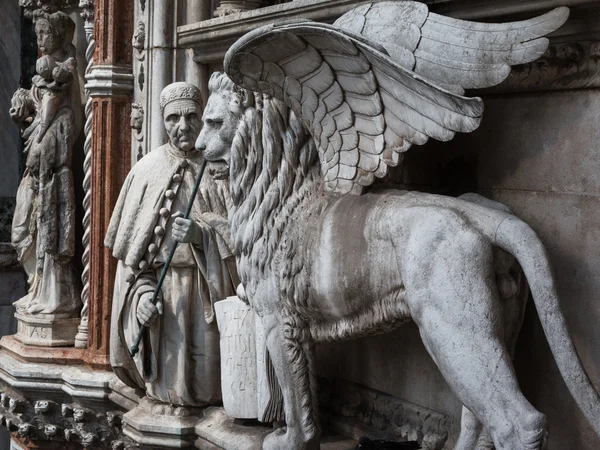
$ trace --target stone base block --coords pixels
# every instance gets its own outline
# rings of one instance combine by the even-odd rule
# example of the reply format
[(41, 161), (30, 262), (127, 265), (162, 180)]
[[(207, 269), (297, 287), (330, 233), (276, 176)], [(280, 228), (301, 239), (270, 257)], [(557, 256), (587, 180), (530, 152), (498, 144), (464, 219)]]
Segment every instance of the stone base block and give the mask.
[(73, 348), (57, 347), (50, 348), (46, 347), (36, 347), (27, 345), (18, 340), (14, 334), (10, 336), (3, 336), (0, 340), (0, 348), (5, 350), (17, 359), (31, 363), (61, 364), (72, 365), (82, 365), (87, 362), (84, 358), (86, 355), (85, 350)]
[(192, 415), (169, 415), (157, 414), (142, 401), (139, 406), (125, 414), (123, 417), (123, 431), (124, 435), (132, 439), (139, 444), (140, 448), (144, 450), (155, 450), (167, 448), (188, 448), (194, 446), (194, 442), (197, 437), (195, 433), (195, 425), (199, 422), (199, 417)]
[[(261, 450), (264, 438), (270, 433), (274, 431), (273, 427), (267, 425), (236, 420), (228, 416), (221, 407), (210, 407), (205, 412), (202, 419), (196, 424), (196, 433), (198, 437), (195, 444), (196, 448), (200, 450)], [(325, 430), (321, 438), (320, 450), (354, 450), (357, 444), (356, 440), (330, 433)]]
[(16, 313), (15, 317), (18, 323), (16, 338), (26, 345), (48, 347), (68, 347), (74, 345), (75, 337), (80, 320), (79, 318), (59, 318), (51, 316), (39, 315), (34, 316)]

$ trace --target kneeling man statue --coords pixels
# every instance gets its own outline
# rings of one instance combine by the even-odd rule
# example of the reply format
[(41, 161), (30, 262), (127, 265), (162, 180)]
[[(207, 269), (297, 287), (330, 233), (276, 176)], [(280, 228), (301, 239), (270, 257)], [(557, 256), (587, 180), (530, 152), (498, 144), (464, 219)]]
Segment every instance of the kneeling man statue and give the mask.
[[(166, 404), (177, 406), (202, 406), (220, 402), (219, 338), (213, 311), (213, 303), (236, 293), (233, 280), (237, 279), (227, 224), (227, 206), (230, 201), (228, 180), (205, 173), (197, 197), (192, 199), (194, 185), (200, 170), (202, 154), (193, 147), (201, 129), (201, 94), (197, 87), (187, 83), (175, 83), (166, 87), (161, 94), (160, 106), (170, 142), (149, 153), (134, 166), (126, 179), (111, 219), (105, 243), (119, 261), (114, 290), (111, 335), (111, 363), (118, 376), (129, 386), (143, 389), (154, 410)], [(175, 241), (180, 242), (162, 284), (156, 305), (151, 300), (169, 252)], [(146, 327), (139, 351), (135, 356), (131, 356), (130, 349), (142, 327)], [(188, 221), (182, 217), (190, 200), (193, 205)]]

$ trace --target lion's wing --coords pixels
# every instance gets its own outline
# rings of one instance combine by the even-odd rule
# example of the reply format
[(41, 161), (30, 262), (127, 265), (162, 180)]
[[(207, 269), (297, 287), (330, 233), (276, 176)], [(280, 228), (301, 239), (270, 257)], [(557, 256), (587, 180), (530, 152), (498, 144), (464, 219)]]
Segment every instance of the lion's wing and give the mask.
[(456, 131), (471, 132), (479, 126), (483, 109), (482, 99), (463, 97), (444, 90), (393, 61), (377, 44), (367, 42), (364, 38), (328, 25), (304, 21), (296, 21), (291, 23), (267, 26), (249, 33), (236, 42), (225, 56), (225, 70), (234, 82), (248, 89), (268, 94), (282, 101), (299, 115), (317, 142), (326, 187), (330, 192), (359, 194), (363, 188), (387, 173), (387, 167), (398, 164), (401, 154), (413, 144), (423, 144), (430, 138), (445, 141), (452, 139)]
[(475, 89), (496, 86), (509, 76), (512, 65), (530, 62), (542, 56), (548, 47), (548, 40), (544, 37), (564, 24), (569, 15), (569, 9), (565, 7), (557, 8), (543, 15), (524, 21), (490, 24), (461, 20), (429, 12), (427, 5), (411, 1), (367, 3), (346, 13), (335, 22), (335, 26), (360, 35), (383, 46), (392, 58), (402, 66), (429, 79), (436, 84), (463, 95), (465, 89)]

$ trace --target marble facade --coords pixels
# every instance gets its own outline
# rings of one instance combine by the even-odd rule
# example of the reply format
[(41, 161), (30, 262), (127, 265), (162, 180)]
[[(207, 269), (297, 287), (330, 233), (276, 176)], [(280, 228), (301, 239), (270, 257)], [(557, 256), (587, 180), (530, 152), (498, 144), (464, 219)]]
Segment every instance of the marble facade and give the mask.
[[(270, 428), (233, 421), (220, 406), (209, 408), (200, 421), (181, 419), (152, 428), (144, 417), (132, 414), (141, 400), (141, 394), (121, 383), (109, 368), (109, 329), (112, 292), (117, 263), (102, 245), (111, 215), (126, 174), (145, 154), (167, 142), (157, 99), (162, 89), (171, 82), (188, 81), (200, 87), (206, 103), (210, 73), (222, 69), (223, 56), (232, 43), (246, 32), (281, 19), (306, 18), (329, 23), (363, 1), (356, 0), (296, 0), (292, 2), (270, 2), (238, 14), (220, 16), (201, 0), (97, 0), (85, 2), (95, 8), (93, 66), (89, 67), (86, 84), (89, 106), (88, 313), (82, 348), (59, 348), (51, 353), (10, 340), (1, 342), (0, 357), (0, 423), (11, 431), (16, 448), (30, 448), (33, 443), (58, 444), (66, 441), (77, 448), (158, 448), (187, 446), (202, 449), (257, 449)], [(506, 83), (482, 93), (486, 108), (481, 128), (470, 135), (460, 135), (449, 143), (428, 142), (421, 150), (406, 152), (403, 167), (392, 171), (378, 184), (456, 196), (473, 191), (506, 205), (533, 227), (548, 250), (555, 271), (561, 304), (582, 362), (596, 388), (600, 388), (600, 332), (597, 326), (600, 313), (596, 299), (600, 280), (600, 253), (597, 236), (600, 187), (597, 126), (600, 98), (596, 95), (600, 86), (600, 3), (596, 0), (566, 0), (559, 3), (572, 9), (568, 23), (551, 36), (551, 47), (542, 59), (515, 68)], [(317, 362), (323, 427), (338, 437), (325, 436), (321, 449), (350, 450), (362, 434), (378, 439), (419, 440), (431, 448), (452, 449), (459, 430), (462, 406), (423, 347), (416, 326), (409, 324), (388, 334), (317, 346)], [(535, 310), (530, 303), (516, 348), (515, 363), (519, 383), (527, 399), (547, 416), (550, 430), (549, 448), (597, 449), (600, 439), (583, 417), (560, 377)], [(550, 1), (524, 3), (516, 0), (476, 2), (424, 1), (434, 13), (470, 20), (497, 22), (530, 18), (560, 4)], [(4, 312), (24, 293), (25, 283), (8, 247), (0, 247), (0, 326), (15, 327)], [(18, 132), (8, 133), (0, 131), (1, 157), (0, 198), (14, 197), (18, 183)], [(80, 72), (86, 71), (84, 19), (80, 19), (81, 31), (77, 43)], [(1, 80), (11, 79), (13, 93), (21, 74), (13, 63), (0, 68)], [(72, 17), (82, 13), (77, 1), (63, 4)], [(50, 401), (48, 411), (36, 405), (40, 401)], [(42, 429), (25, 426), (40, 421)]]

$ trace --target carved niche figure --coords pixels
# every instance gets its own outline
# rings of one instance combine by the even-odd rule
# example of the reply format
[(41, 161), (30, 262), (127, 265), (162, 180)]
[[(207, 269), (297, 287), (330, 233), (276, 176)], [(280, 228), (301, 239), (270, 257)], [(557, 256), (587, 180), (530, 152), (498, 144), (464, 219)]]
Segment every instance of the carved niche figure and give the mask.
[[(267, 436), (262, 448), (294, 450), (320, 448), (313, 344), (383, 332), (412, 319), (419, 328), (424, 344), (445, 378), (463, 404), (463, 423), (481, 423), (499, 450), (546, 448), (546, 420), (520, 393), (510, 354), (521, 324), (523, 304), (505, 305), (519, 279), (518, 274), (499, 283), (495, 275), (494, 247), (515, 257), (531, 285), (534, 301), (557, 364), (576, 401), (596, 431), (600, 433), (600, 400), (581, 364), (561, 312), (547, 252), (533, 230), (499, 204), (475, 195), (463, 199), (397, 190), (363, 193), (363, 189), (387, 172), (413, 144), (423, 145), (430, 138), (448, 142), (458, 132), (471, 132), (479, 126), (483, 111), (482, 99), (462, 97), (463, 90), (496, 85), (509, 75), (510, 65), (534, 60), (543, 54), (549, 42), (543, 36), (560, 27), (568, 17), (568, 8), (559, 8), (543, 16), (519, 23), (485, 24), (457, 20), (430, 13), (423, 3), (401, 1), (366, 4), (341, 17), (333, 26), (304, 20), (270, 25), (250, 32), (232, 45), (225, 58), (224, 69), (236, 84), (257, 92), (255, 105), (245, 109), (232, 145), (230, 181), (233, 208), (229, 215), (238, 268), (248, 300), (261, 318), (272, 362), (283, 393), (287, 427)], [(456, 450), (475, 449), (478, 435), (463, 427)], [(201, 134), (198, 144), (210, 160), (212, 141), (203, 142)]]
[(10, 113), (13, 120), (21, 126), (25, 140), (26, 168), (17, 193), (16, 206), (12, 227), (12, 243), (28, 276), (29, 290), (27, 295), (15, 303), (18, 314), (25, 315), (47, 314), (64, 317), (73, 317), (77, 315), (80, 304), (79, 281), (71, 265), (74, 249), (75, 204), (72, 167), (72, 155), (74, 143), (81, 129), (82, 113), (74, 47), (72, 42), (76, 24), (63, 12), (50, 13), (35, 11), (34, 16), (38, 47), (42, 55), (36, 62), (37, 74), (33, 77), (31, 90), (19, 89), (13, 96)]
[(136, 140), (142, 141), (143, 139), (142, 131), (144, 119), (144, 113), (143, 106), (138, 102), (134, 102), (132, 105), (130, 117), (130, 127), (135, 131)]
[[(162, 405), (200, 406), (220, 401), (220, 392), (218, 332), (214, 320), (213, 303), (234, 293), (235, 264), (229, 242), (227, 212), (230, 201), (227, 176), (217, 179), (205, 173), (188, 221), (178, 215), (187, 208), (203, 155), (193, 147), (201, 127), (201, 95), (199, 89), (189, 83), (174, 83), (162, 90), (160, 103), (169, 142), (146, 155), (133, 167), (124, 184), (112, 216), (105, 242), (119, 262), (115, 282), (111, 331), (111, 363), (118, 376), (129, 386), (143, 388), (151, 403), (157, 406), (156, 412), (170, 411)], [(163, 266), (174, 240), (180, 241), (185, 238), (191, 243), (179, 245), (162, 286), (158, 305), (152, 305), (151, 299)], [(138, 353), (133, 359), (128, 352), (142, 326), (148, 327)]]
[(137, 26), (132, 39), (132, 47), (139, 51), (143, 50), (145, 41), (145, 25), (143, 21), (138, 21)]

